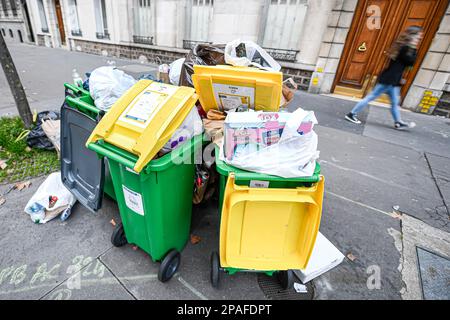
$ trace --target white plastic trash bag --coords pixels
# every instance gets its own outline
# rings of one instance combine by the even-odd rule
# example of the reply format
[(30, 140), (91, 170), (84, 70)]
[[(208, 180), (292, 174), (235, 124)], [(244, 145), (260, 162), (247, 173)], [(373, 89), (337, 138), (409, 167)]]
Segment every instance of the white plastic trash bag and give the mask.
[(174, 85), (179, 85), (180, 76), (182, 67), (185, 61), (185, 58), (181, 58), (172, 62), (169, 66), (170, 67), (169, 72), (169, 79), (171, 84)]
[(131, 87), (136, 83), (135, 79), (121, 70), (111, 66), (104, 66), (96, 69), (92, 72), (89, 78), (89, 85), (90, 93), (95, 103), (98, 108), (105, 111), (109, 110), (114, 103)]
[(235, 66), (254, 66), (259, 68), (268, 70), (273, 71), (279, 71), (281, 67), (265, 50), (255, 43), (251, 41), (241, 41), (240, 39), (236, 39), (226, 44), (224, 52), (225, 58), (225, 63)]
[(194, 106), (190, 112), (186, 117), (183, 122), (164, 146), (160, 151), (164, 154), (168, 153), (175, 149), (183, 143), (195, 136), (199, 135), (203, 133), (203, 123), (198, 112), (196, 107)]
[(310, 121), (314, 124), (318, 124), (313, 111), (306, 111), (299, 108), (291, 116), (286, 123), (280, 138), (278, 142), (269, 146), (266, 146), (258, 150), (250, 143), (248, 147), (241, 150), (230, 160), (224, 156), (223, 145), (221, 148), (220, 159), (229, 164), (244, 170), (266, 174), (279, 176), (285, 178), (291, 178), (309, 176), (313, 175), (319, 154), (317, 150), (318, 142), (317, 134), (312, 130), (305, 134), (301, 134), (297, 131), (304, 120)]
[(64, 185), (62, 184), (60, 172), (56, 172), (49, 175), (45, 181), (41, 184), (35, 193), (27, 203), (24, 211), (28, 214), (35, 223), (45, 223), (55, 218), (65, 210), (75, 205), (76, 199)]

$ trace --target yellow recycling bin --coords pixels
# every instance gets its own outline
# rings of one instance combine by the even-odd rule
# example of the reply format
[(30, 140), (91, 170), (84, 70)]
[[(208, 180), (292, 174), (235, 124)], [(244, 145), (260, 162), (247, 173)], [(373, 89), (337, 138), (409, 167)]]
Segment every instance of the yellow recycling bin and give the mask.
[(282, 92), (282, 86), (283, 76), (281, 72), (274, 72), (266, 71), (251, 67), (241, 67), (222, 65), (214, 66), (194, 65), (194, 73), (192, 76), (193, 83), (203, 108), (206, 112), (210, 109), (217, 109), (222, 111), (242, 107), (250, 109), (275, 112), (279, 110)]
[(138, 174), (142, 169), (155, 156), (181, 124), (191, 110), (198, 98), (193, 88), (174, 86), (148, 80), (141, 80), (126, 92), (114, 105), (97, 126), (87, 141), (86, 145), (100, 141), (104, 141), (130, 153), (139, 156), (133, 168)]
[(224, 270), (231, 274), (240, 271), (250, 270), (263, 271), (270, 275), (276, 271), (282, 285), (286, 289), (293, 285), (292, 269), (302, 269), (306, 268), (312, 252), (319, 229), (322, 212), (322, 207), (324, 191), (324, 177), (320, 176), (319, 181), (310, 187), (282, 188), (255, 188), (235, 184), (237, 174), (233, 172), (229, 174), (224, 194), (220, 227), (220, 254), (213, 253), (211, 257), (211, 282), (216, 288), (219, 280), (219, 271)]

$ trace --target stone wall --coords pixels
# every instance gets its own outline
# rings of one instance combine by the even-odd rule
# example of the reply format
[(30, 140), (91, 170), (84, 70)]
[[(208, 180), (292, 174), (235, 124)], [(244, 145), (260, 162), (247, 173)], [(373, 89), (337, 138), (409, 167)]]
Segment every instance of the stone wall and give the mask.
[(71, 39), (72, 50), (74, 50), (94, 54), (137, 60), (143, 55), (149, 63), (159, 64), (166, 63), (168, 64), (177, 59), (185, 57), (189, 50), (177, 49), (172, 50), (168, 49), (163, 49), (159, 47), (132, 45), (122, 45), (100, 42), (96, 42), (77, 39)]
[(312, 71), (296, 69), (292, 68), (282, 67), (281, 71), (283, 72), (284, 78), (285, 79), (292, 77), (294, 81), (298, 86), (299, 91), (300, 90), (308, 90), (310, 84), (312, 73)]

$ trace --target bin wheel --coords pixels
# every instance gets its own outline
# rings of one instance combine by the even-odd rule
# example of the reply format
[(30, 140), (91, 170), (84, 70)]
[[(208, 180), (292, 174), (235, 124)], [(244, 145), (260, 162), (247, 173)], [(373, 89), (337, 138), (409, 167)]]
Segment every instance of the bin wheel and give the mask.
[(176, 250), (171, 250), (165, 257), (162, 261), (159, 269), (158, 276), (159, 281), (164, 282), (166, 282), (171, 279), (178, 269), (180, 264), (180, 253)]
[(294, 275), (292, 270), (289, 270), (285, 271), (279, 271), (277, 274), (278, 281), (279, 281), (281, 285), (284, 290), (287, 290), (292, 288), (294, 283)]
[(112, 234), (111, 239), (112, 244), (116, 247), (120, 247), (123, 246), (128, 243), (127, 239), (126, 238), (124, 230), (123, 225), (124, 224), (120, 223), (116, 225)]
[(219, 257), (218, 253), (214, 251), (211, 255), (211, 264), (210, 277), (211, 283), (214, 288), (218, 288), (220, 279), (220, 264)]

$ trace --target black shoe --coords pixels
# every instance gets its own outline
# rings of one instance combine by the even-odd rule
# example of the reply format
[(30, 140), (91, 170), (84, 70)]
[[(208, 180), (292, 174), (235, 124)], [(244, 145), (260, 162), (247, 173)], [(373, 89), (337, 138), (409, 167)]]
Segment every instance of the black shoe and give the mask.
[(413, 122), (409, 123), (399, 122), (395, 122), (394, 128), (397, 130), (402, 130), (410, 128), (414, 128), (416, 124)]
[(357, 124), (361, 124), (361, 122), (356, 116), (356, 115), (350, 112), (351, 113), (348, 113), (345, 117), (345, 119), (353, 123)]

